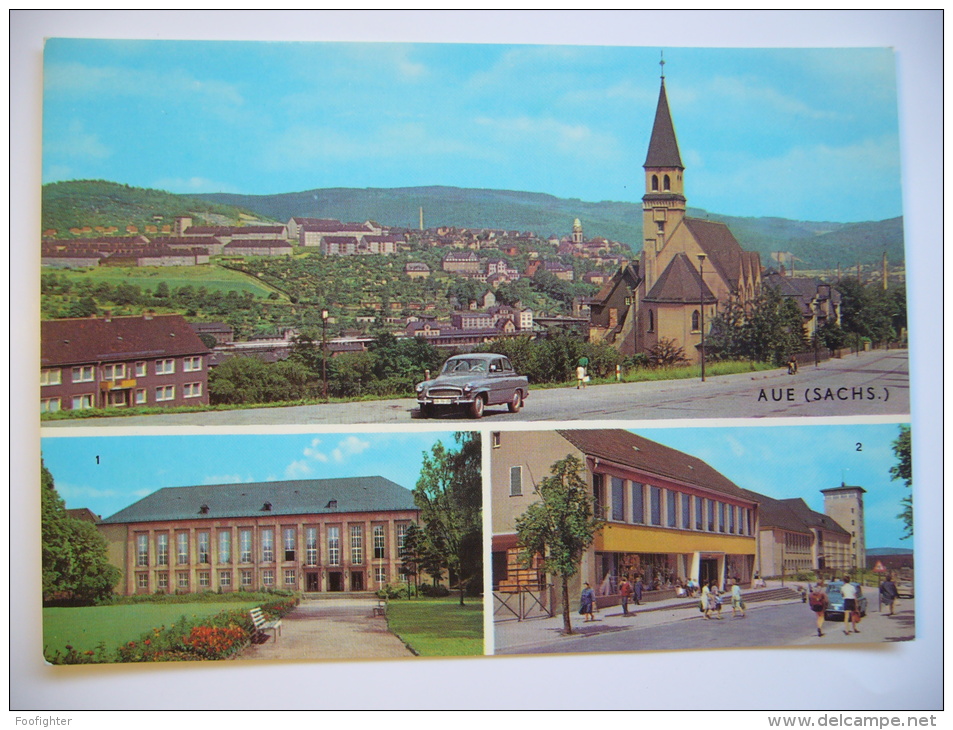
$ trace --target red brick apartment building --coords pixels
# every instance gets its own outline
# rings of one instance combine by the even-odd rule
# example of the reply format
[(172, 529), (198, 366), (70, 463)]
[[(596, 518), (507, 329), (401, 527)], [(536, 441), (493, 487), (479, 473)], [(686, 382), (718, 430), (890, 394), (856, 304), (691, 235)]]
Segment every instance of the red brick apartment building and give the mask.
[(163, 488), (100, 522), (97, 526), (108, 542), (109, 561), (121, 568), (124, 577), (116, 590), (122, 594), (283, 589), (313, 593), (372, 591), (402, 578), (400, 556), (407, 527), (419, 517), (411, 491), (381, 476)]
[(41, 412), (141, 405), (160, 406), (208, 405), (209, 400), (207, 383), (209, 350), (181, 315), (138, 316), (49, 320), (41, 322)]

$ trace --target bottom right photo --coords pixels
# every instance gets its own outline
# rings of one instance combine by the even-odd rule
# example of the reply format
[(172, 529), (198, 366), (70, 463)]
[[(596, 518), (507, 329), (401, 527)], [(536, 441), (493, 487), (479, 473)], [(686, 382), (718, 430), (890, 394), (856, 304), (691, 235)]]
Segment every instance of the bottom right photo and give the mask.
[(806, 426), (764, 426), (493, 431), (490, 446), (493, 638), (495, 655), (584, 653), (853, 644), (905, 641), (915, 639), (913, 520), (910, 426), (904, 423), (812, 425)]

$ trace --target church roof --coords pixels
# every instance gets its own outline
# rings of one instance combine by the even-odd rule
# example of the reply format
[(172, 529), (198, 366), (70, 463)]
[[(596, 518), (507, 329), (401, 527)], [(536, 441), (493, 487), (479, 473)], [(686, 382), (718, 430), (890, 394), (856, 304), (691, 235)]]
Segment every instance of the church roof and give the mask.
[(746, 273), (745, 269), (754, 270), (760, 268), (760, 259), (756, 252), (745, 252), (726, 224), (702, 219), (685, 217), (683, 221), (699, 245), (707, 255), (712, 264), (733, 288), (737, 286), (741, 277)]
[(701, 277), (685, 253), (679, 253), (672, 259), (643, 300), (647, 301), (667, 303), (698, 303), (703, 292), (705, 303), (716, 303), (717, 299), (706, 284), (702, 284)]
[(680, 156), (674, 128), (667, 100), (667, 97), (663, 78), (661, 86), (658, 103), (649, 146), (647, 156), (644, 167), (675, 167), (684, 169)]

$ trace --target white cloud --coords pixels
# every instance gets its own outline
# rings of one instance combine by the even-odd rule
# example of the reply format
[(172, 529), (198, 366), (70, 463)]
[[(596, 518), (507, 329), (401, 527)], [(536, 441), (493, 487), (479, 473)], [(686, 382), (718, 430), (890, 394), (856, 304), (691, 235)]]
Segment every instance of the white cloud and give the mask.
[(248, 483), (255, 481), (250, 475), (241, 475), (236, 473), (234, 474), (220, 474), (208, 475), (203, 479), (203, 484), (210, 485)]
[(364, 441), (355, 436), (350, 436), (341, 440), (338, 445), (331, 453), (334, 460), (340, 463), (353, 456), (359, 455), (371, 446), (370, 441)]
[[(780, 115), (814, 119), (841, 119), (841, 115), (830, 111), (812, 108), (796, 97), (787, 95), (775, 88), (754, 82), (751, 78), (731, 77), (718, 76), (712, 79), (706, 90), (706, 97), (714, 96), (717, 102), (712, 108), (729, 103), (734, 106), (744, 104), (776, 110)], [(691, 101), (678, 96), (679, 101)]]
[(206, 178), (196, 176), (188, 178), (161, 178), (152, 182), (151, 187), (180, 194), (199, 193), (226, 192), (236, 193), (242, 192), (230, 184), (213, 181)]
[(44, 154), (67, 158), (85, 160), (100, 160), (112, 156), (112, 149), (102, 142), (98, 135), (85, 130), (82, 122), (75, 120), (70, 123), (65, 133), (59, 134), (53, 133), (50, 138), (44, 141)]
[(323, 462), (328, 462), (328, 456), (316, 448), (321, 444), (321, 440), (317, 438), (314, 438), (309, 446), (304, 449), (303, 454), (312, 459)]
[(308, 461), (303, 459), (291, 462), (285, 469), (285, 478), (290, 479), (298, 479), (305, 478), (313, 474), (313, 469)]
[(591, 158), (595, 156), (610, 159), (616, 157), (618, 146), (613, 135), (596, 133), (586, 124), (571, 124), (550, 118), (536, 118), (525, 116), (508, 118), (479, 117), (474, 121), (479, 125), (498, 133), (509, 147), (520, 147), (526, 144), (520, 138), (546, 148), (556, 148), (562, 153), (579, 153)]

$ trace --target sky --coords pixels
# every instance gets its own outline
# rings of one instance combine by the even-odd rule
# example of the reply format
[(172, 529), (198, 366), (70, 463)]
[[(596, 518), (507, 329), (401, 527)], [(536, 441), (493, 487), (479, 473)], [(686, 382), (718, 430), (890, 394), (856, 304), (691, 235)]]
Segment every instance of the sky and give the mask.
[(815, 49), (647, 48), (614, 46), (97, 40), (52, 38), (44, 45), (43, 182), (77, 179), (101, 179), (184, 194), (218, 192), (273, 194), (332, 187), (404, 187), (432, 185), (529, 191), (588, 201), (639, 201), (645, 189), (642, 170), (659, 92), (660, 54), (664, 51), (666, 88), (682, 156), (689, 205), (722, 214), (844, 222), (888, 219), (902, 214), (895, 55), (889, 48)]
[(56, 489), (69, 508), (86, 507), (105, 519), (160, 488), (249, 482), (369, 476), (382, 476), (408, 489), (413, 489), (420, 475), (423, 452), (428, 453), (438, 440), (448, 447), (455, 445), (453, 433), (419, 431), (412, 433), (340, 433), (336, 434), (198, 435), (108, 437), (47, 437), (42, 439), (41, 450), (44, 464), (53, 476)]
[[(901, 500), (911, 492), (901, 481), (892, 481), (889, 470), (898, 463), (891, 446), (901, 432), (899, 424), (869, 424), (790, 426), (764, 424), (757, 426), (725, 426), (713, 428), (632, 429), (639, 435), (700, 458), (739, 486), (778, 499), (801, 497), (814, 511), (824, 513), (824, 498), (819, 490), (839, 487), (842, 483), (863, 488), (867, 548), (915, 548), (912, 539), (903, 539), (903, 527), (897, 516), (902, 509)], [(915, 504), (914, 511), (915, 526), (917, 517)]]

